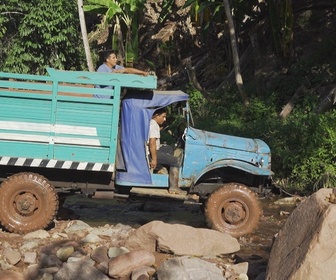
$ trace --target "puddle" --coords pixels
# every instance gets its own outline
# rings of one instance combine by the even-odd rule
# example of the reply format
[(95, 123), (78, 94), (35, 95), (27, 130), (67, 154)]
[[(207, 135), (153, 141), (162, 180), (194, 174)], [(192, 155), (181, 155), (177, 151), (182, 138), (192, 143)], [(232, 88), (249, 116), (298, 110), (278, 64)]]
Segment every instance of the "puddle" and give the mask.
[(277, 204), (273, 203), (279, 198), (273, 199), (262, 199), (261, 204), (263, 211), (263, 215), (261, 219), (260, 223), (257, 229), (252, 233), (239, 239), (241, 246), (241, 250), (238, 254), (245, 256), (259, 256), (265, 260), (268, 260), (269, 255), (275, 234), (277, 234), (284, 224), (291, 212), (295, 209), (295, 205), (285, 204)]

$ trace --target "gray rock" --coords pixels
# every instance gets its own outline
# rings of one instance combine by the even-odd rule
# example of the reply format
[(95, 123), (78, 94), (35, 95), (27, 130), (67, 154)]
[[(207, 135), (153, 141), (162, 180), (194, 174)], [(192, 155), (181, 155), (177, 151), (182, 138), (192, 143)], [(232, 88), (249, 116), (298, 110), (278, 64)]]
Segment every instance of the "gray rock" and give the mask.
[(96, 266), (96, 268), (102, 272), (104, 274), (108, 275), (108, 262), (100, 262), (102, 263), (98, 263)]
[(131, 226), (122, 224), (120, 223), (119, 223), (113, 227), (116, 229), (128, 231), (130, 231), (134, 230)]
[(29, 264), (35, 264), (36, 262), (37, 257), (37, 253), (35, 252), (26, 252), (24, 255), (24, 263)]
[(41, 273), (54, 274), (61, 268), (59, 267), (49, 267), (47, 268), (41, 268), (40, 271)]
[(86, 230), (90, 230), (92, 228), (88, 224), (79, 220), (75, 220), (70, 222), (67, 227), (64, 231), (67, 233), (74, 233), (80, 231)]
[(98, 236), (94, 234), (90, 233), (83, 239), (81, 240), (85, 243), (97, 243), (102, 241), (102, 239)]
[(23, 239), (45, 239), (50, 237), (49, 233), (45, 230), (36, 230), (38, 231), (31, 232), (23, 236)]
[(68, 237), (68, 235), (64, 233), (55, 232), (57, 233), (53, 233), (52, 236), (53, 239), (62, 239), (60, 238), (64, 239), (67, 239)]
[(143, 249), (153, 252), (157, 250), (158, 251), (177, 255), (210, 256), (214, 256), (233, 253), (240, 250), (240, 246), (236, 238), (233, 237), (226, 233), (222, 233), (215, 230), (200, 228), (194, 228), (190, 226), (175, 224), (169, 224), (158, 221), (153, 221), (135, 230), (126, 241), (125, 246), (128, 250)]
[(152, 267), (147, 266), (143, 266), (134, 270), (131, 275), (131, 280), (147, 280), (151, 279), (151, 276), (157, 271)]
[(71, 257), (80, 258), (81, 258), (87, 255), (85, 252), (80, 250), (81, 251), (76, 250), (71, 256)]
[(0, 260), (0, 271), (3, 270), (8, 270), (12, 268), (14, 266), (9, 264), (5, 261), (3, 260)]
[(60, 260), (64, 262), (67, 261), (68, 258), (73, 254), (75, 250), (73, 246), (65, 246), (60, 248), (59, 248), (56, 253), (56, 255)]
[(150, 266), (154, 265), (155, 261), (155, 257), (152, 253), (145, 250), (140, 250), (136, 251), (132, 251), (114, 258), (109, 261), (109, 271), (108, 275), (113, 278), (118, 278), (129, 277), (133, 271), (140, 267), (145, 266)]
[(335, 233), (336, 229), (336, 205), (327, 201), (333, 191), (330, 189), (321, 189), (299, 204), (299, 205), (291, 214), (286, 221), (275, 240), (271, 250), (266, 275), (266, 279), (271, 280), (275, 279), (280, 280), (286, 280), (303, 279), (307, 280), (326, 279), (335, 279), (335, 270), (336, 256), (335, 252), (336, 246), (336, 237)]
[(48, 255), (50, 254), (41, 253), (40, 258), (40, 264), (42, 268), (47, 267), (60, 267), (62, 266), (62, 262), (56, 255), (52, 254)]
[(53, 280), (53, 275), (49, 273), (44, 273), (42, 276), (41, 280)]
[(95, 263), (93, 259), (92, 261), (92, 259), (87, 257), (88, 256), (84, 256), (80, 257), (69, 257), (68, 261), (67, 261), (68, 263), (79, 262), (85, 260), (86, 260), (86, 262), (90, 263), (90, 265), (94, 266)]
[(39, 274), (40, 270), (40, 265), (38, 264), (32, 264), (31, 266), (30, 264), (24, 272), (24, 276), (25, 280), (34, 280), (38, 279)]
[(29, 241), (25, 243), (20, 247), (20, 251), (23, 252), (31, 250), (39, 247), (39, 242), (38, 242), (34, 240), (33, 241)]
[(182, 257), (173, 258), (163, 262), (157, 271), (158, 280), (226, 280), (223, 276), (223, 272), (212, 263), (196, 258)]
[(16, 265), (21, 259), (21, 254), (16, 250), (11, 249), (13, 248), (7, 248), (6, 250), (5, 248), (4, 254), (3, 252), (5, 260), (11, 265)]
[(108, 257), (108, 250), (106, 246), (102, 246), (98, 247), (91, 252), (91, 258), (98, 263), (108, 262), (109, 258)]
[(278, 199), (278, 200), (274, 202), (274, 204), (285, 205), (289, 204), (290, 205), (294, 205), (300, 202), (305, 198), (297, 196), (291, 196), (293, 197), (289, 197)]
[(70, 263), (64, 263), (62, 267), (54, 276), (54, 280), (94, 280), (109, 280), (109, 278), (96, 268), (92, 265), (92, 260), (87, 257), (79, 261)]
[(104, 226), (106, 227), (102, 227), (94, 228), (91, 230), (91, 233), (99, 236), (112, 236), (113, 234), (117, 234), (120, 230), (121, 229), (117, 229), (110, 227)]
[(116, 231), (117, 229), (116, 233), (111, 236), (111, 238), (119, 239), (124, 240), (135, 230), (130, 226), (121, 224), (117, 224), (114, 228)]
[(109, 258), (113, 258), (129, 252), (129, 250), (127, 248), (123, 247), (111, 247), (110, 249), (109, 247), (108, 254)]
[(231, 266), (230, 265), (230, 269), (232, 269), (235, 273), (239, 275), (242, 274), (247, 274), (249, 265), (248, 262), (243, 262), (241, 263), (235, 264)]
[(6, 241), (2, 242), (0, 244), (3, 249), (12, 248), (10, 244)]

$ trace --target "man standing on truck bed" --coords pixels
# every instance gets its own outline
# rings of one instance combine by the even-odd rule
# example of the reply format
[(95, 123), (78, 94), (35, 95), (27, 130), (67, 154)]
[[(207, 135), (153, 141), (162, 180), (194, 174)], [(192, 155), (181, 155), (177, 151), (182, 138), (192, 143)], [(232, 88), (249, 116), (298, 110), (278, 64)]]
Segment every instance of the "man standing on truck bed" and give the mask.
[(106, 51), (103, 55), (103, 64), (102, 64), (98, 67), (97, 72), (116, 73), (132, 74), (136, 74), (144, 76), (148, 76), (150, 72), (140, 70), (135, 68), (128, 67), (124, 67), (117, 64), (117, 55), (116, 51), (112, 50), (108, 51)]
[(178, 187), (179, 175), (179, 170), (180, 166), (178, 158), (173, 156), (172, 154), (162, 149), (160, 143), (160, 127), (166, 120), (167, 114), (165, 108), (161, 108), (155, 111), (150, 122), (149, 138), (150, 168), (154, 170), (160, 164), (164, 165), (169, 166), (169, 193), (176, 194), (181, 194), (184, 192)]
[[(135, 74), (144, 76), (148, 76), (150, 72), (140, 70), (135, 68), (128, 67), (124, 67), (117, 64), (117, 55), (115, 51), (112, 50), (104, 52), (103, 57), (103, 63), (98, 67), (97, 72), (106, 73), (118, 73), (131, 74)], [(103, 95), (95, 94), (94, 97), (99, 98), (109, 98), (109, 96), (107, 95)], [(110, 86), (103, 86), (97, 85), (94, 87), (99, 88), (113, 88)]]

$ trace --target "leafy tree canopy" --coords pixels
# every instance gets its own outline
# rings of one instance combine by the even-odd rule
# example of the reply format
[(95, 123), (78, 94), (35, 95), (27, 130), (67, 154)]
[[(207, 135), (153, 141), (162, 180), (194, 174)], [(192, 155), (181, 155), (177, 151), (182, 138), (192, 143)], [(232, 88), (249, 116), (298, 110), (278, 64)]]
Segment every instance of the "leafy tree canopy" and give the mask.
[(36, 0), (28, 1), (6, 0), (6, 5), (0, 5), (0, 20), (3, 24), (0, 30), (0, 36), (2, 36), (2, 47), (8, 51), (3, 55), (4, 59), (0, 62), (2, 70), (23, 73), (29, 73), (44, 74), (46, 67), (52, 67), (60, 69), (74, 69), (85, 64), (81, 60), (83, 53), (81, 45), (76, 2), (63, 0), (58, 1), (46, 0), (42, 1)]

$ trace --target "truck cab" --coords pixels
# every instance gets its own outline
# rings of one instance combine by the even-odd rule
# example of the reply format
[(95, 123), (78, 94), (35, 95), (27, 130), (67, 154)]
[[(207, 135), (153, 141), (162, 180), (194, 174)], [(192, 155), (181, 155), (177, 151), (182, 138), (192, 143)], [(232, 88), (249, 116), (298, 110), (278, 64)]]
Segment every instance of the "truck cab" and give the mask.
[[(94, 197), (103, 194), (109, 194), (113, 197), (141, 196), (150, 199), (157, 197), (180, 200), (189, 203), (199, 204), (204, 212), (209, 227), (238, 237), (253, 231), (259, 222), (261, 210), (257, 194), (261, 194), (268, 187), (272, 173), (270, 148), (262, 140), (245, 138), (210, 132), (194, 128), (192, 116), (188, 101), (189, 96), (181, 91), (164, 91), (156, 90), (156, 76), (147, 77), (125, 74), (93, 73), (82, 71), (63, 71), (48, 69), (48, 76), (26, 75), (10, 73), (0, 73), (0, 176), (2, 182), (0, 186), (0, 221), (3, 227), (12, 232), (23, 233), (48, 226), (57, 213), (60, 199), (65, 195), (81, 193)], [(175, 127), (175, 151), (181, 162), (179, 185), (186, 193), (177, 195), (168, 193), (168, 174), (152, 172), (149, 167), (146, 146), (148, 140), (149, 124), (154, 111), (167, 106), (180, 122)], [(94, 84), (112, 86), (107, 89), (95, 89)], [(95, 94), (106, 94), (109, 98), (93, 98)]]

